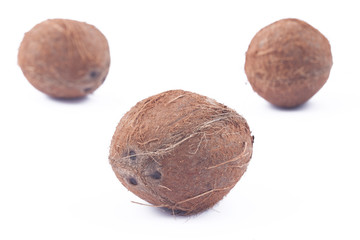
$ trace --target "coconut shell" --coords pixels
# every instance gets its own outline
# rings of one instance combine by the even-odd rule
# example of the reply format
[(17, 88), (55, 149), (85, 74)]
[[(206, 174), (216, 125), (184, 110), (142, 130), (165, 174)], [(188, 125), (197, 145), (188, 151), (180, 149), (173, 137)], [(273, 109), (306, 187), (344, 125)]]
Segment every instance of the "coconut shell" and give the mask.
[(249, 127), (245, 119), (233, 110), (207, 97), (190, 92), (179, 90), (172, 90), (150, 97), (139, 102), (128, 112), (121, 119), (112, 138), (109, 157), (110, 163), (117, 177), (126, 188), (141, 198), (157, 207), (169, 210), (172, 214), (187, 215), (198, 213), (211, 207), (224, 197), (237, 183), (246, 170), (252, 154), (253, 140)]
[(109, 46), (106, 38), (98, 29), (87, 23), (64, 19), (51, 19), (40, 23), (33, 27), (30, 31), (26, 33), (20, 46), (18, 54), (18, 63), (29, 82), (36, 88), (44, 93), (57, 98), (79, 98), (91, 93), (97, 89), (104, 81), (108, 73), (110, 62)]
[(304, 103), (314, 95), (325, 83), (329, 76), (332, 65), (332, 57), (330, 45), (327, 39), (316, 29), (303, 21), (296, 19), (283, 19), (269, 25), (259, 31), (252, 40), (246, 53), (245, 71), (248, 79), (254, 91), (271, 103), (280, 107), (289, 108), (298, 106)]

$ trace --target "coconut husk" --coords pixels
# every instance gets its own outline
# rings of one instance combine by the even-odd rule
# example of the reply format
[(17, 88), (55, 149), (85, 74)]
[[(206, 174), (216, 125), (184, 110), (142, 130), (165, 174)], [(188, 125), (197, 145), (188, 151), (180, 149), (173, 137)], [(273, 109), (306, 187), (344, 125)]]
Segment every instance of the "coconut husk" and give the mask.
[(198, 213), (211, 207), (224, 197), (237, 183), (246, 170), (252, 154), (253, 140), (249, 127), (245, 119), (233, 110), (207, 97), (181, 90), (171, 90), (148, 98), (141, 101), (122, 117), (113, 136), (110, 149), (109, 161), (117, 177), (125, 187), (138, 196), (154, 206), (165, 209), (174, 214), (181, 215), (188, 215)]
[(30, 31), (26, 33), (20, 46), (18, 56), (18, 63), (29, 82), (37, 89), (53, 97), (60, 98), (75, 98), (82, 97), (96, 90), (104, 81), (107, 75), (110, 64), (110, 58), (108, 42), (103, 34), (95, 27), (87, 23), (64, 19), (51, 19), (40, 23), (33, 27)]
[(332, 56), (329, 41), (315, 28), (303, 21), (296, 19), (282, 19), (263, 28), (253, 38), (246, 53), (245, 71), (248, 79), (253, 89), (262, 97), (271, 103), (280, 107), (290, 108), (298, 106), (304, 103), (308, 100), (324, 85), (328, 78), (332, 64)]

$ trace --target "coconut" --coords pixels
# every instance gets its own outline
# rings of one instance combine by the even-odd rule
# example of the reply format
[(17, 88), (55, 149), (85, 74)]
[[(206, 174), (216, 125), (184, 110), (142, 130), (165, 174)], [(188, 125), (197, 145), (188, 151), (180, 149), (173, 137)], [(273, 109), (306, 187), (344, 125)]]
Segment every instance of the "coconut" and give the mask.
[(304, 103), (320, 90), (327, 80), (329, 76), (332, 65), (332, 57), (330, 45), (327, 39), (316, 29), (305, 22), (297, 19), (283, 19), (266, 26), (257, 33), (252, 40), (246, 53), (245, 71), (248, 79), (254, 91), (271, 103), (280, 107), (289, 108), (298, 106)]
[(124, 186), (139, 197), (157, 207), (169, 210), (170, 213), (178, 215), (188, 215), (198, 213), (211, 207), (219, 201), (235, 186), (246, 170), (252, 155), (253, 141), (249, 127), (245, 119), (233, 110), (207, 97), (183, 90), (170, 90), (140, 101), (125, 114), (120, 121), (112, 138), (109, 157), (110, 164), (117, 177)]
[(64, 19), (51, 19), (40, 23), (33, 27), (30, 31), (26, 33), (21, 43), (18, 54), (18, 63), (29, 82), (36, 88), (44, 93), (56, 98), (79, 98), (91, 93), (97, 89), (104, 81), (108, 73), (110, 62), (109, 46), (106, 38), (97, 28), (92, 25), (82, 22)]

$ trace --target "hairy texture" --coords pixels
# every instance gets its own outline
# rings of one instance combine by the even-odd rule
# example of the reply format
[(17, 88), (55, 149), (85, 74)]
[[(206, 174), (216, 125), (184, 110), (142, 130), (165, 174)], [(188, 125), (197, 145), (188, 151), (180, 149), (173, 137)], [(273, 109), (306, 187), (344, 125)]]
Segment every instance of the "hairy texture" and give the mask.
[(332, 56), (329, 42), (319, 31), (308, 24), (297, 19), (283, 19), (272, 24), (262, 29), (255, 35), (250, 44), (246, 55), (245, 72), (252, 87), (258, 94), (271, 103), (278, 106), (287, 108), (294, 107), (302, 104), (312, 97), (327, 81), (332, 65)]
[(75, 98), (82, 97), (96, 90), (104, 81), (108, 73), (110, 62), (109, 46), (105, 36), (97, 29), (93, 26), (86, 23), (72, 20), (60, 19), (51, 19), (38, 24), (26, 33), (20, 46), (18, 56), (18, 63), (29, 82), (37, 89), (53, 97), (60, 98)]
[(123, 185), (138, 196), (157, 207), (168, 209), (171, 213), (184, 215), (195, 214), (211, 207), (220, 200), (234, 187), (246, 170), (252, 154), (253, 140), (246, 120), (233, 110), (209, 98), (190, 92), (179, 90), (171, 90), (142, 100), (123, 116), (118, 125), (112, 139), (110, 150), (109, 160), (116, 175)]

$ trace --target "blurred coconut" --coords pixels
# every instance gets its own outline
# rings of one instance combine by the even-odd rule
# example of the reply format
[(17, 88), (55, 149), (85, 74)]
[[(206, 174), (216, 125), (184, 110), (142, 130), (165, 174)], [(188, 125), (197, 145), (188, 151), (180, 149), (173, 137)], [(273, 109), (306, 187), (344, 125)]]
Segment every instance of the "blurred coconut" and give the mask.
[(110, 64), (110, 58), (108, 42), (104, 35), (95, 27), (86, 23), (72, 20), (62, 19), (50, 19), (38, 24), (26, 33), (20, 46), (18, 56), (18, 63), (29, 82), (36, 88), (44, 93), (56, 98), (77, 98), (82, 97), (96, 90), (104, 81), (108, 73)]
[(329, 42), (319, 31), (303, 21), (296, 19), (283, 19), (269, 25), (259, 31), (252, 40), (246, 53), (245, 72), (250, 83), (255, 92), (271, 103), (280, 107), (289, 108), (301, 105), (313, 96), (324, 85), (328, 78), (332, 64), (332, 56)]

